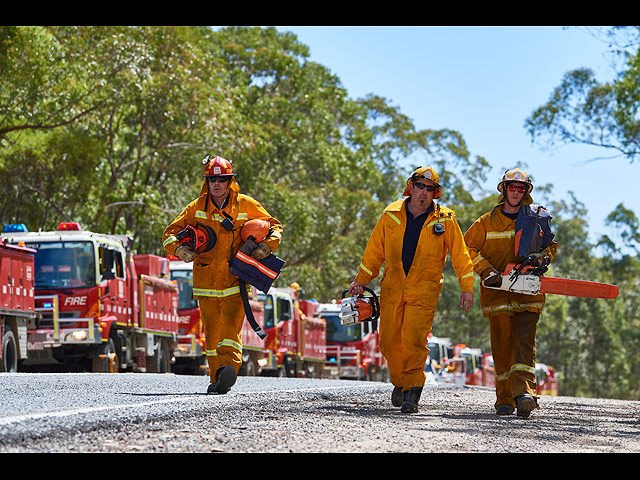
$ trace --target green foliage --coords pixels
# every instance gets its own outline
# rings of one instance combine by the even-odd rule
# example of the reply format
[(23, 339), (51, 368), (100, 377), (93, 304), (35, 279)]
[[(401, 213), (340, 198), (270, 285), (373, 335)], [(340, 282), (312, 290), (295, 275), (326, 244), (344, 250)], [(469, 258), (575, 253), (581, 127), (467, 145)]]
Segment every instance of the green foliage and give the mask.
[(566, 73), (560, 85), (555, 88), (547, 103), (536, 109), (526, 121), (525, 125), (534, 141), (539, 142), (545, 140), (549, 146), (558, 143), (573, 143), (598, 146), (620, 153), (631, 162), (636, 161), (640, 152), (640, 120), (638, 116), (640, 105), (640, 27), (621, 27), (608, 30), (613, 44), (617, 37), (625, 36), (633, 38), (620, 53), (625, 60), (624, 65), (614, 81), (603, 84), (597, 81), (592, 70), (587, 68), (580, 68)]

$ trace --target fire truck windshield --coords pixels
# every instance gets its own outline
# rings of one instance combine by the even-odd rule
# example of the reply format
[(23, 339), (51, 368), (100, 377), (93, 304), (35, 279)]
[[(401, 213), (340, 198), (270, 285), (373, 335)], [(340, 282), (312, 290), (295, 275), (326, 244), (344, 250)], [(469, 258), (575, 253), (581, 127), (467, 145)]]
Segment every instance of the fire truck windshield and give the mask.
[(185, 310), (198, 308), (198, 301), (193, 298), (193, 277), (192, 270), (175, 270), (171, 272), (171, 279), (177, 281), (179, 295), (178, 296), (178, 310)]
[(360, 323), (357, 323), (353, 325), (341, 325), (339, 318), (338, 313), (323, 312), (320, 316), (326, 320), (326, 331), (327, 341), (340, 342), (358, 341), (362, 339), (362, 327)]
[(79, 288), (95, 286), (97, 284), (94, 245), (90, 242), (43, 242), (35, 244), (28, 244), (27, 246), (36, 250), (35, 259), (35, 289), (58, 288)]

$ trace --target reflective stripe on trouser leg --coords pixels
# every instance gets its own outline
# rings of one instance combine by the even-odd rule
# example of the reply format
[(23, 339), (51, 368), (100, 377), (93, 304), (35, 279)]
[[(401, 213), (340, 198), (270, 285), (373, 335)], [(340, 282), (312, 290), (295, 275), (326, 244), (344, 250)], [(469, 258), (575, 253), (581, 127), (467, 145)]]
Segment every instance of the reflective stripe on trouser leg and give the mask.
[(511, 334), (511, 317), (508, 315), (489, 316), (491, 347), (495, 370), (496, 380), (496, 401), (495, 406), (502, 405), (510, 405), (516, 407), (513, 398), (511, 383), (511, 367), (514, 362), (514, 347)]
[(381, 318), (380, 323), (380, 351), (387, 360), (392, 384), (407, 389), (414, 387), (423, 387), (426, 377), (424, 369), (429, 350), (427, 346), (427, 338), (432, 326), (439, 290), (436, 286), (434, 290), (435, 295), (428, 295), (432, 300), (431, 304), (424, 300), (425, 296), (419, 298), (403, 296), (397, 299), (380, 297)]
[(503, 404), (515, 406), (514, 397), (526, 393), (536, 397), (535, 358), (535, 343), (536, 325), (539, 317), (539, 313), (529, 312), (518, 312), (511, 315), (501, 315), (489, 317), (491, 336), (491, 344), (496, 376), (496, 406)]
[(230, 365), (238, 372), (242, 363), (242, 342), (241, 335), (242, 325), (245, 316), (243, 304), (239, 294), (223, 298), (199, 298), (200, 311), (205, 335), (205, 347), (209, 369), (209, 373), (212, 383), (216, 381), (215, 376), (218, 368)]
[(512, 335), (514, 339), (515, 347), (515, 356), (511, 374), (512, 378), (512, 394), (516, 396), (527, 393), (537, 398), (536, 378), (535, 371), (536, 345), (536, 332), (539, 313), (525, 311), (523, 312), (517, 312), (512, 318)]

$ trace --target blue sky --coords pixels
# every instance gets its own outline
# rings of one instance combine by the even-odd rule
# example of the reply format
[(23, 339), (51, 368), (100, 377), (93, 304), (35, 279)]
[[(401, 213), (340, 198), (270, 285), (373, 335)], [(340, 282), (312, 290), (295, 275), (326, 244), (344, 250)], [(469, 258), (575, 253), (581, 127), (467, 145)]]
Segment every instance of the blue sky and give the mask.
[(586, 146), (564, 146), (549, 152), (532, 143), (524, 127), (524, 121), (535, 109), (545, 103), (566, 72), (581, 67), (592, 68), (601, 82), (614, 78), (607, 44), (595, 38), (585, 28), (533, 27), (282, 27), (277, 29), (295, 33), (299, 41), (310, 47), (310, 59), (325, 66), (339, 77), (351, 98), (359, 98), (371, 93), (384, 97), (413, 121), (417, 129), (454, 129), (462, 134), (473, 157), (484, 156), (493, 168), (488, 187), (494, 189), (505, 169), (521, 162), (527, 164), (536, 185), (553, 184), (554, 198), (568, 198), (567, 192), (572, 191), (589, 211), (590, 240), (594, 241), (609, 230), (604, 224), (605, 218), (620, 202), (640, 216), (640, 196), (636, 191), (639, 166), (621, 158), (591, 161), (595, 158), (614, 156), (614, 152)]

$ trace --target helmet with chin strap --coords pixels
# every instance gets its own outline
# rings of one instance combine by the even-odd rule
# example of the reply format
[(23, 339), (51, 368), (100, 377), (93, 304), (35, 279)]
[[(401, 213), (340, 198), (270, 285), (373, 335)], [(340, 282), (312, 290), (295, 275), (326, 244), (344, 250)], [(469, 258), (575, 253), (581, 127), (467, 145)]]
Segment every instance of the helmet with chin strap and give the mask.
[(498, 203), (500, 203), (507, 200), (506, 190), (509, 183), (520, 183), (525, 185), (526, 189), (525, 194), (520, 203), (525, 205), (529, 205), (533, 202), (530, 194), (533, 189), (533, 184), (528, 174), (519, 168), (513, 168), (505, 172), (500, 183), (498, 184), (497, 189), (500, 193)]

